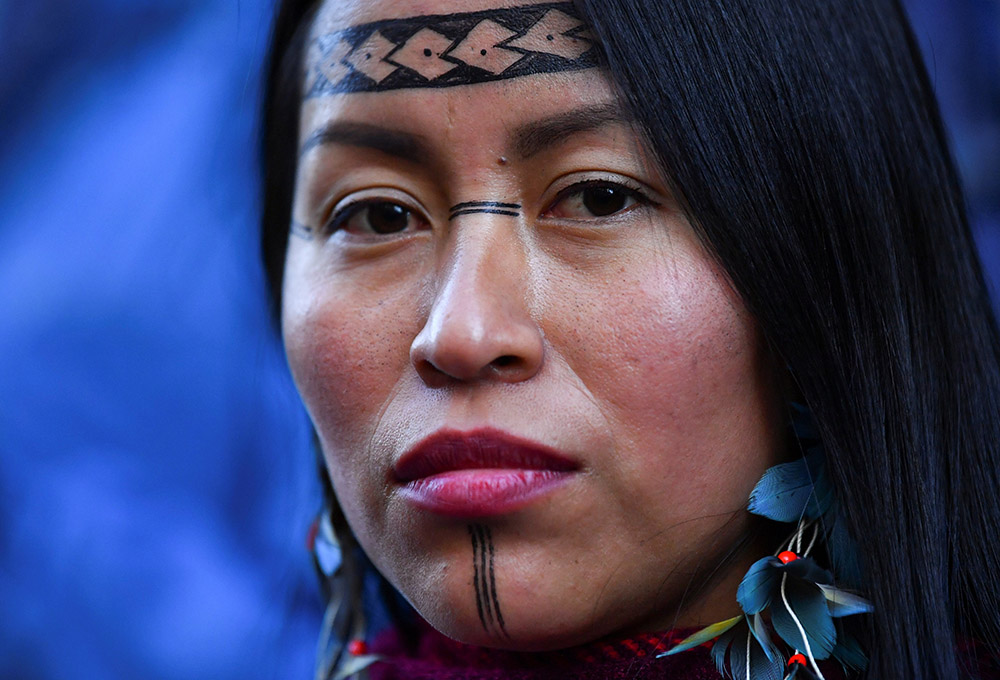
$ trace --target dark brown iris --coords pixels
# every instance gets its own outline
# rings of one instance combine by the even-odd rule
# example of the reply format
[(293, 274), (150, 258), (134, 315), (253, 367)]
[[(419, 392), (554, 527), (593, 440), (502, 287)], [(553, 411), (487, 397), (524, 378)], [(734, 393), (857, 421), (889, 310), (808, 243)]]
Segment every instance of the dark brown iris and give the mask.
[(613, 214), (621, 210), (625, 207), (628, 196), (626, 192), (612, 187), (599, 186), (585, 188), (582, 193), (582, 202), (585, 208), (592, 214), (599, 217)]
[(368, 222), (373, 232), (380, 234), (396, 233), (402, 231), (407, 227), (410, 216), (409, 211), (401, 206), (391, 203), (376, 203), (368, 207)]

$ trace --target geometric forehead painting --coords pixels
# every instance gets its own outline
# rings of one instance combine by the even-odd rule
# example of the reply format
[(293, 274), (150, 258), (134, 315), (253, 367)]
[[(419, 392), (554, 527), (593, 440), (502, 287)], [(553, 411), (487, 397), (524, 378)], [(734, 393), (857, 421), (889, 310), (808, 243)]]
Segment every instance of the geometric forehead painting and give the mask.
[(443, 15), (427, 15), (371, 22), (313, 38), (309, 46), (304, 96), (308, 98), (337, 93), (382, 91), (405, 88), (448, 87), (486, 82), (539, 73), (574, 70), (596, 66), (600, 58), (600, 49), (569, 1)]

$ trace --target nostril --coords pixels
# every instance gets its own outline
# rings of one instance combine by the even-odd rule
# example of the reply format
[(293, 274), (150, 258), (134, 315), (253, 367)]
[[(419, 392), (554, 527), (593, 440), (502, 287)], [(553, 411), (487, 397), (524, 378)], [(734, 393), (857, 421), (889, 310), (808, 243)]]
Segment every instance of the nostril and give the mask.
[(516, 365), (520, 362), (519, 358), (513, 355), (505, 355), (498, 357), (491, 362), (494, 367), (499, 368), (505, 368)]

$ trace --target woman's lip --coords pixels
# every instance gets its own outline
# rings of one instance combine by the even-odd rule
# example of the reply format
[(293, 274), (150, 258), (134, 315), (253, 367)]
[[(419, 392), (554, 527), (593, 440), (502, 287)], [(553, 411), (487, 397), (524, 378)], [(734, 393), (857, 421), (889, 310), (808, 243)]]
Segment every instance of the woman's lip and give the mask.
[(447, 472), (461, 470), (504, 469), (517, 470), (544, 470), (566, 472), (578, 469), (579, 465), (567, 456), (551, 448), (493, 429), (480, 429), (469, 432), (462, 432), (454, 430), (441, 430), (424, 439), (402, 456), (393, 467), (393, 473), (397, 482), (403, 483)]
[(567, 480), (581, 466), (569, 457), (549, 447), (493, 429), (481, 429), (469, 432), (442, 430), (426, 438), (404, 454), (393, 467), (394, 481), (399, 484), (401, 494), (419, 507), (445, 515), (474, 517), (506, 513), (518, 509)]
[(568, 480), (573, 473), (566, 471), (519, 469), (466, 469), (445, 472), (404, 483), (400, 489), (400, 494), (420, 508), (448, 516), (471, 518), (505, 514), (520, 509)]

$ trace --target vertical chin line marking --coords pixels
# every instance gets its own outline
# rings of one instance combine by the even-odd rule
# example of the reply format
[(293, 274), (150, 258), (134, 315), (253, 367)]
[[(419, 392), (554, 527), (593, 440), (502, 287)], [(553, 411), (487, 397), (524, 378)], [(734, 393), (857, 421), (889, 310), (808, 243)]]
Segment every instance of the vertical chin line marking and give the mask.
[(495, 548), (490, 527), (479, 524), (470, 524), (467, 528), (471, 539), (473, 554), (473, 583), (476, 596), (477, 612), (484, 629), (491, 636), (510, 639), (501, 611), (496, 587), (495, 568)]

